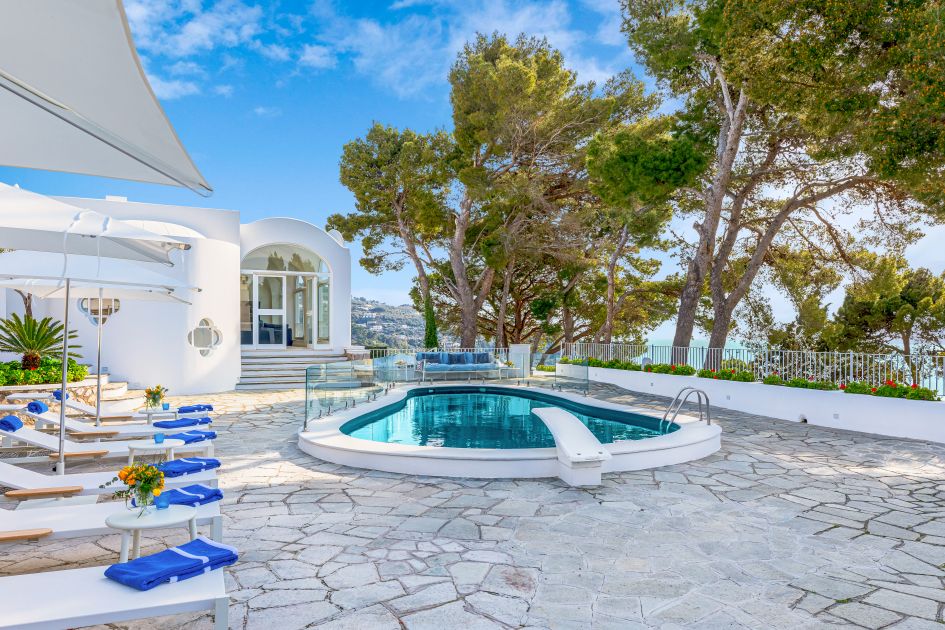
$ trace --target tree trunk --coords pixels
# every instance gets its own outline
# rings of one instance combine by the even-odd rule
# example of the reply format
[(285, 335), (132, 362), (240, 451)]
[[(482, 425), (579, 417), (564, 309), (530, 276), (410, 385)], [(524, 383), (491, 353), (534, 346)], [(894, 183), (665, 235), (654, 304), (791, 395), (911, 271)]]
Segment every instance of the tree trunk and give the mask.
[(25, 318), (33, 319), (32, 304), (33, 295), (29, 293), (19, 290), (14, 290), (19, 294), (23, 301), (24, 305), (24, 314)]
[(617, 263), (622, 255), (629, 237), (629, 230), (625, 225), (621, 230), (614, 250), (608, 262), (606, 279), (607, 278), (606, 306), (605, 321), (598, 334), (599, 342), (607, 344), (611, 344), (615, 320), (616, 306), (616, 271)]
[[(706, 208), (702, 223), (697, 226), (699, 240), (694, 254), (688, 266), (686, 280), (681, 294), (673, 345), (679, 349), (674, 351), (674, 362), (685, 362), (692, 338), (698, 305), (703, 293), (705, 281), (710, 269), (725, 195), (732, 177), (733, 166), (740, 147), (748, 98), (742, 91), (735, 107), (726, 99), (722, 113), (725, 123), (720, 131), (716, 170), (710, 188), (705, 194)], [(723, 90), (727, 91), (727, 85), (723, 83)]]
[(506, 326), (507, 308), (511, 287), (511, 283), (514, 272), (514, 258), (509, 260), (504, 272), (502, 292), (497, 315), (495, 344), (497, 348), (501, 348), (506, 347), (507, 342), (506, 335)]
[(454, 233), (450, 243), (449, 256), (453, 279), (451, 292), (460, 310), (460, 343), (463, 348), (474, 348), (478, 331), (478, 313), (490, 290), (494, 276), (494, 269), (487, 268), (479, 279), (478, 287), (474, 287), (468, 278), (468, 270), (465, 259), (465, 239), (469, 221), (472, 200), (466, 197), (460, 204), (460, 210), (455, 217)]

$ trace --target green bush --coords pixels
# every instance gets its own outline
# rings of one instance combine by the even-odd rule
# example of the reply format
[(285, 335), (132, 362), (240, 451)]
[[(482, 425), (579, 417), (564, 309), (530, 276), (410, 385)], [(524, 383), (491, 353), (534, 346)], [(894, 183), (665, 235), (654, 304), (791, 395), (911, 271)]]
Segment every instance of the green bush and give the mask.
[(854, 382), (839, 386), (846, 393), (915, 400), (930, 401), (938, 401), (939, 397), (935, 391), (915, 384), (910, 386), (890, 380), (878, 387), (862, 382)]
[(654, 364), (656, 363), (647, 365), (643, 371), (660, 374), (666, 374), (690, 376), (696, 373), (696, 369), (691, 366), (683, 364)]
[(734, 370), (737, 372), (750, 371), (748, 363), (740, 359), (724, 359), (721, 363), (721, 370), (727, 370), (729, 371)]
[(796, 377), (789, 380), (785, 380), (780, 376), (776, 374), (772, 374), (763, 379), (763, 384), (798, 388), (831, 391), (839, 389), (837, 385), (830, 381), (821, 381)]
[(705, 368), (698, 371), (698, 376), (702, 378), (710, 378), (716, 380), (720, 380), (744, 382), (752, 382), (755, 380), (752, 372), (747, 370), (739, 370), (732, 368), (717, 370)]
[(537, 365), (535, 369), (538, 371), (547, 372), (555, 372), (556, 370), (555, 366), (549, 365)]
[(870, 385), (866, 383), (857, 382), (854, 382), (847, 384), (839, 386), (845, 393), (852, 394), (864, 394), (868, 395), (872, 394), (875, 389)]
[[(23, 370), (20, 362), (12, 361), (0, 364), (0, 385), (25, 385), (52, 384), (61, 382), (61, 360), (44, 357), (37, 368), (33, 370)], [(73, 382), (84, 380), (88, 373), (87, 366), (78, 364), (75, 360), (70, 358), (68, 362), (68, 381)]]

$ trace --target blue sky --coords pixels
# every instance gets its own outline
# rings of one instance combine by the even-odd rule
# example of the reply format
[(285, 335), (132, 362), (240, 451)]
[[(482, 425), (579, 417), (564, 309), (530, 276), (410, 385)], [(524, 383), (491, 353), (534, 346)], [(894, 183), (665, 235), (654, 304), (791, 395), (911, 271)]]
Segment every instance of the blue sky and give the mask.
[[(133, 200), (238, 209), (245, 222), (268, 216), (295, 216), (322, 226), (330, 213), (351, 211), (354, 201), (338, 180), (338, 161), (343, 144), (365, 133), (373, 121), (422, 131), (450, 125), (447, 72), (458, 50), (478, 32), (500, 31), (513, 37), (521, 32), (544, 37), (561, 50), (581, 81), (600, 81), (632, 65), (632, 58), (621, 33), (618, 0), (527, 1), (499, 0), (433, 0), (252, 2), (239, 0), (126, 0), (125, 7), (138, 49), (155, 91), (189, 152), (216, 192), (206, 200), (187, 190), (72, 175), (0, 167), (0, 179), (41, 193), (98, 197), (108, 194), (124, 195)], [(412, 276), (407, 271), (376, 278), (354, 265), (354, 293), (396, 303), (406, 302)]]

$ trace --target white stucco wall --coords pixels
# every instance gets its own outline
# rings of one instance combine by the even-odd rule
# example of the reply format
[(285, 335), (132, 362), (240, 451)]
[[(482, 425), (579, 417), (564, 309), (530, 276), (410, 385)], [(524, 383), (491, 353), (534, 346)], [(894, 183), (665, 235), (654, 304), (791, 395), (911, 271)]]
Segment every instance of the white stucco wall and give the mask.
[(240, 244), (241, 256), (245, 256), (257, 248), (272, 244), (292, 244), (301, 246), (312, 251), (325, 261), (331, 274), (330, 291), (330, 322), (329, 333), (331, 350), (342, 350), (351, 344), (351, 265), (350, 250), (322, 229), (304, 221), (290, 218), (267, 218), (240, 226)]
[[(331, 271), (330, 300), (330, 338), (332, 350), (342, 350), (351, 343), (351, 266), (349, 249), (319, 227), (291, 218), (265, 219), (241, 226), (237, 211), (132, 202), (116, 199), (59, 198), (63, 201), (120, 219), (139, 223), (141, 227), (174, 237), (191, 245), (191, 250), (175, 253), (175, 266), (150, 265), (153, 269), (184, 284), (202, 289), (189, 295), (190, 304), (122, 300), (120, 310), (105, 323), (102, 363), (115, 380), (127, 380), (133, 389), (161, 383), (176, 395), (231, 391), (239, 380), (241, 368), (239, 293), (240, 264), (243, 255), (263, 245), (281, 243), (295, 244), (312, 250), (324, 260)], [(82, 363), (95, 364), (96, 327), (78, 308), (76, 299), (70, 302), (70, 328), (77, 330)], [(203, 318), (209, 318), (222, 334), (221, 345), (206, 357), (188, 342), (188, 334)], [(63, 319), (63, 300), (34, 300), (34, 315)], [(0, 316), (22, 311), (22, 301), (12, 291), (0, 290)], [(147, 265), (128, 261), (128, 265)]]
[[(176, 253), (175, 267), (153, 266), (155, 270), (202, 290), (190, 294), (190, 304), (123, 300), (119, 311), (104, 325), (103, 364), (116, 380), (127, 380), (131, 387), (144, 387), (159, 383), (168, 387), (172, 394), (209, 393), (234, 389), (240, 373), (239, 320), (238, 306), (239, 214), (233, 211), (94, 199), (62, 198), (67, 202), (101, 212), (122, 220), (147, 221), (146, 228), (169, 234), (191, 245), (190, 251)], [(84, 363), (95, 364), (96, 328), (80, 311), (73, 299), (70, 309), (70, 327), (78, 331)], [(210, 318), (222, 334), (222, 344), (206, 357), (188, 343), (187, 335), (202, 318)], [(62, 318), (62, 300), (36, 300), (36, 313)]]

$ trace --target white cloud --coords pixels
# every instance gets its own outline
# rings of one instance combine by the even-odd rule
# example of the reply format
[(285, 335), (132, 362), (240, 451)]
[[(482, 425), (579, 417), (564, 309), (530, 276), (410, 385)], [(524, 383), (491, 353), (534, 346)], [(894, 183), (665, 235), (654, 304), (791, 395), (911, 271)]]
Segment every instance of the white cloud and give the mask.
[(154, 75), (149, 74), (148, 79), (155, 94), (159, 99), (166, 100), (171, 100), (200, 93), (200, 88), (195, 82), (177, 79), (166, 80)]
[(417, 95), (433, 85), (444, 84), (450, 66), (465, 43), (480, 33), (500, 32), (513, 39), (521, 33), (545, 38), (563, 53), (567, 64), (577, 72), (581, 81), (603, 81), (622, 69), (628, 60), (623, 58), (604, 61), (582, 53), (581, 48), (589, 39), (587, 34), (573, 25), (569, 5), (563, 0), (554, 0), (550, 2), (497, 0), (442, 0), (435, 2), (419, 2), (402, 0), (391, 5), (391, 9), (407, 10), (418, 4), (432, 5), (432, 14), (406, 13), (404, 17), (387, 22), (376, 19), (355, 19), (338, 14), (328, 2), (315, 4), (313, 13), (322, 28), (315, 32), (320, 40), (327, 43), (337, 52), (350, 58), (357, 71), (403, 98)]
[(252, 47), (256, 50), (264, 57), (273, 61), (288, 61), (291, 56), (291, 51), (289, 47), (281, 44), (265, 44), (257, 43)]
[(184, 57), (211, 50), (219, 46), (234, 47), (248, 43), (262, 32), (262, 9), (258, 6), (250, 6), (239, 0), (219, 0), (211, 4), (205, 9), (199, 0), (165, 0), (161, 1), (129, 0), (126, 4), (126, 12), (138, 47), (144, 50), (173, 57)]
[(299, 64), (305, 67), (317, 69), (323, 69), (332, 68), (337, 65), (337, 59), (331, 48), (322, 45), (308, 44), (303, 47), (299, 57)]
[(234, 86), (227, 84), (222, 84), (220, 85), (214, 86), (213, 90), (214, 94), (228, 98), (232, 96), (234, 92)]
[(202, 67), (194, 61), (180, 60), (166, 67), (166, 69), (170, 74), (178, 76), (205, 76), (206, 73)]
[(280, 108), (276, 107), (259, 105), (252, 110), (257, 117), (266, 118), (274, 118), (282, 115), (282, 111)]

